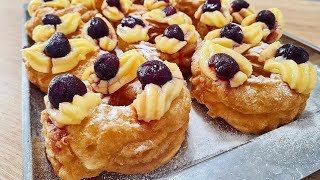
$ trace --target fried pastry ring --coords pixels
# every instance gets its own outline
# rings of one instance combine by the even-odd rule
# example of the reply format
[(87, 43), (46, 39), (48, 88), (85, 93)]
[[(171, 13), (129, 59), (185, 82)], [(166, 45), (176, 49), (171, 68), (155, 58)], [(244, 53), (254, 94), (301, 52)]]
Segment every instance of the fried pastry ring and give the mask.
[(206, 75), (201, 69), (199, 63), (202, 45), (197, 50), (193, 57), (192, 66), (191, 65), (192, 75), (191, 81), (192, 87), (191, 94), (198, 102), (205, 105), (209, 109), (208, 114), (212, 117), (221, 117), (233, 127), (242, 132), (252, 134), (260, 134), (274, 129), (280, 126), (288, 123), (292, 121), (304, 110), (309, 94), (301, 94), (291, 89), (288, 84), (283, 81), (279, 75), (274, 74), (269, 77), (251, 75), (243, 84), (235, 88), (231, 88), (229, 83), (219, 79), (213, 80)]
[[(29, 81), (38, 87), (43, 92), (47, 93), (49, 82), (56, 76), (60, 74), (67, 73), (72, 74), (78, 77), (81, 77), (87, 67), (91, 66), (94, 62), (99, 50), (99, 48), (95, 46), (89, 41), (83, 38), (71, 39), (69, 45), (70, 43), (70, 52), (64, 56), (56, 58), (52, 58), (45, 54), (44, 50), (47, 45), (54, 36), (59, 36), (63, 33), (55, 33), (49, 40), (44, 43), (37, 43), (30, 47), (22, 50), (23, 58), (26, 68)], [(61, 44), (54, 48), (59, 49)]]
[[(68, 78), (75, 77), (71, 75), (63, 75), (56, 78), (50, 83), (49, 94), (45, 98), (46, 109), (41, 113), (41, 122), (43, 126), (43, 135), (45, 138), (45, 143), (47, 156), (52, 165), (56, 175), (63, 179), (81, 179), (96, 176), (105, 171), (129, 174), (145, 173), (153, 170), (170, 161), (177, 152), (184, 140), (189, 118), (189, 114), (191, 107), (191, 97), (177, 65), (171, 63), (159, 61), (148, 61), (139, 67), (144, 67), (151, 63), (150, 68), (156, 67), (158, 63), (166, 64), (172, 73), (172, 79), (168, 81), (161, 87), (155, 84), (144, 84), (144, 91), (137, 93), (134, 101), (130, 105), (111, 106), (106, 97), (101, 94), (88, 91), (78, 95), (73, 96), (72, 102), (67, 102), (59, 99), (64, 99), (60, 95), (56, 96), (55, 93), (59, 94), (60, 90), (55, 90), (55, 85), (60, 88), (63, 87), (67, 92), (78, 91), (82, 88), (76, 84), (63, 86), (63, 83), (70, 84), (71, 80), (65, 79), (59, 81), (59, 78)], [(136, 91), (133, 86), (123, 86), (122, 91)], [(144, 80), (138, 79), (143, 84)], [(69, 90), (76, 86), (77, 88)], [(86, 116), (82, 116), (84, 112)]]
[[(98, 12), (97, 10), (88, 10), (85, 6), (81, 5), (76, 5), (78, 6), (71, 6), (64, 9), (56, 10), (50, 7), (45, 7), (38, 9), (35, 13), (31, 18), (31, 19), (27, 21), (25, 25), (26, 31), (29, 37), (32, 37), (33, 32), (36, 27), (42, 24), (42, 20), (45, 15), (48, 14), (53, 14), (60, 17), (71, 13), (79, 13), (81, 18), (81, 23), (89, 21), (91, 18), (91, 17), (95, 16)], [(78, 27), (76, 32), (71, 33), (69, 37), (80, 34), (80, 27), (78, 30)]]
[[(43, 135), (45, 138), (46, 152), (56, 174), (63, 179), (78, 179), (96, 176), (104, 171), (131, 174), (143, 173), (151, 171), (170, 161), (179, 149), (184, 139), (189, 117), (190, 101), (190, 96), (188, 91), (185, 87), (178, 98), (174, 100), (168, 112), (158, 121), (153, 121), (149, 123), (142, 123), (137, 120), (137, 116), (135, 111), (131, 105), (126, 107), (114, 107), (107, 105), (102, 105), (79, 125), (71, 126), (67, 126), (63, 128), (57, 128), (51, 121), (46, 110), (42, 112), (41, 119), (43, 126)], [(100, 114), (110, 115), (107, 119), (102, 123), (96, 120)], [(116, 119), (111, 118), (116, 112)]]

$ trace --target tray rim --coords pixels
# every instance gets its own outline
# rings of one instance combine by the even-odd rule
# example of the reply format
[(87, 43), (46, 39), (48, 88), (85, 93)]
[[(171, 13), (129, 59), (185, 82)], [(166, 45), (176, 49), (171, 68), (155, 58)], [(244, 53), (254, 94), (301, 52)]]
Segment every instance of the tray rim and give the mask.
[[(22, 172), (23, 170), (22, 179), (25, 180), (29, 180), (34, 179), (33, 172), (33, 167), (32, 144), (30, 115), (30, 83), (27, 78), (25, 66), (23, 62), (21, 62), (21, 68), (22, 74), (21, 72), (22, 100), (22, 107), (21, 105), (22, 113), (22, 139), (23, 159), (22, 163), (23, 167)], [(320, 47), (287, 32), (285, 31), (283, 35), (306, 46), (307, 46), (315, 51), (320, 55)], [(245, 144), (239, 146), (217, 155), (213, 157), (198, 163), (192, 166), (200, 164), (204, 162), (212, 160), (217, 157), (221, 156), (243, 147), (252, 143), (252, 141), (250, 141)], [(27, 42), (27, 35), (24, 29), (24, 23), (22, 23), (22, 43)], [(28, 18), (28, 13), (24, 12), (23, 22), (26, 22)], [(176, 173), (173, 173), (162, 178), (169, 178), (172, 176), (176, 175)], [(23, 5), (24, 11), (27, 7), (27, 3)], [(187, 167), (186, 169), (193, 168), (191, 167)], [(317, 171), (315, 171), (309, 173), (311, 174)], [(180, 172), (185, 170), (183, 168)]]

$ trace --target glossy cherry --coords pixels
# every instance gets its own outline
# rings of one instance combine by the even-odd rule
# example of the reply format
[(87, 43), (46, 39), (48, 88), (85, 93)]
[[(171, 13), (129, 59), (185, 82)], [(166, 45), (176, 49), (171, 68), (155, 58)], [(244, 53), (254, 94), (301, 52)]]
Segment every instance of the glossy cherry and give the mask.
[(207, 0), (203, 5), (202, 7), (202, 11), (205, 12), (212, 12), (218, 10), (222, 9), (221, 8), (221, 4), (220, 0)]
[(270, 29), (274, 29), (276, 21), (275, 15), (269, 10), (263, 10), (259, 12), (256, 18), (256, 21), (260, 22), (264, 22), (268, 27)]
[(148, 61), (143, 64), (139, 67), (137, 72), (137, 76), (142, 85), (143, 89), (148, 84), (155, 84), (161, 86), (165, 84), (169, 81), (172, 80), (172, 74), (170, 70), (162, 61), (152, 60), (153, 61)]
[(234, 12), (238, 12), (243, 8), (247, 8), (249, 7), (249, 3), (248, 3), (244, 0), (235, 0), (231, 3), (231, 7), (233, 11)]
[(112, 7), (120, 7), (120, 0), (106, 0), (107, 4)]
[(281, 56), (282, 56), (287, 59), (292, 60), (293, 60), (298, 64), (304, 63), (308, 61), (309, 59), (309, 55), (307, 51), (301, 47), (296, 46), (292, 44), (286, 44), (284, 45), (278, 49), (277, 54), (276, 52), (276, 57)]
[(92, 37), (94, 39), (98, 39), (102, 37), (110, 35), (109, 34), (109, 29), (107, 25), (102, 18), (98, 17), (95, 17), (90, 20), (89, 25), (87, 31), (88, 35)]
[(163, 10), (166, 16), (170, 16), (176, 14), (177, 12), (177, 11), (174, 7), (170, 6), (166, 6), (168, 7), (164, 8), (164, 10)]
[(209, 59), (208, 64), (210, 68), (214, 68), (217, 74), (217, 77), (222, 80), (229, 80), (234, 77), (234, 76), (240, 69), (238, 63), (230, 56), (224, 53), (218, 53), (214, 55)]
[(118, 72), (120, 63), (118, 57), (115, 55), (110, 53), (107, 53), (100, 55), (96, 60), (94, 64), (94, 69), (96, 74), (100, 79), (105, 80), (109, 80), (116, 76), (117, 72)]
[(69, 74), (63, 74), (57, 76), (50, 82), (48, 90), (48, 97), (51, 104), (54, 108), (59, 108), (59, 104), (63, 102), (72, 102), (74, 96), (77, 95), (81, 96), (87, 93), (87, 89), (85, 85), (80, 79), (73, 75)]
[(48, 56), (52, 58), (58, 58), (63, 57), (70, 53), (71, 51), (71, 47), (69, 41), (66, 36), (62, 33), (60, 32), (56, 32), (55, 34), (51, 36), (51, 37), (47, 42), (44, 51), (44, 53)]
[(53, 25), (55, 26), (62, 23), (60, 18), (58, 18), (60, 17), (53, 14), (47, 14), (43, 17), (42, 22), (44, 25)]
[(240, 44), (241, 43), (242, 43), (244, 37), (243, 34), (242, 30), (239, 25), (232, 23), (230, 23), (228, 24), (222, 28), (220, 32), (222, 37), (225, 37), (231, 39)]
[(132, 16), (128, 16), (128, 17), (123, 18), (121, 22), (122, 27), (126, 26), (127, 27), (133, 28), (137, 25), (139, 25), (143, 27), (145, 27), (145, 23), (140, 19)]
[(163, 34), (165, 36), (169, 38), (174, 38), (180, 41), (184, 41), (184, 34), (182, 30), (177, 24), (173, 24), (166, 28)]

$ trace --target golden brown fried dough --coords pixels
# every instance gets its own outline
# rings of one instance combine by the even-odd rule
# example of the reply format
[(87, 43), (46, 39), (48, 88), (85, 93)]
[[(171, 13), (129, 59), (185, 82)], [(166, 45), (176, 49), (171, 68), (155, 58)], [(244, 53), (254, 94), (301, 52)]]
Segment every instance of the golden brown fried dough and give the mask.
[(51, 121), (46, 110), (42, 111), (41, 120), (43, 127), (43, 135), (45, 138), (46, 151), (49, 160), (52, 164), (55, 172), (61, 179), (78, 179), (96, 176), (104, 171), (131, 174), (143, 173), (151, 171), (170, 161), (173, 156), (177, 153), (185, 137), (185, 133), (189, 119), (189, 113), (191, 106), (189, 90), (185, 86), (179, 96), (173, 101), (169, 110), (159, 121), (152, 121), (148, 123), (142, 121), (138, 121), (136, 113), (132, 105), (126, 106), (113, 106), (102, 104), (88, 117), (79, 125), (70, 125), (63, 128), (57, 128)]

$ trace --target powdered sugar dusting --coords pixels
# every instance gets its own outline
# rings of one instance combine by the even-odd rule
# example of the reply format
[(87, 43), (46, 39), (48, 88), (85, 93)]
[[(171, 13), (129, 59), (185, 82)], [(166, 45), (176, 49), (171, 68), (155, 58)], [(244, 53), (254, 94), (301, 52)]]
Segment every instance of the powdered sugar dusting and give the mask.
[(270, 45), (266, 43), (262, 43), (257, 46), (252, 48), (248, 51), (249, 53), (249, 54), (257, 56), (265, 49)]
[(134, 150), (136, 154), (138, 154), (147, 150), (151, 148), (150, 147), (154, 145), (153, 141), (149, 140), (146, 141), (142, 143), (144, 144), (139, 145), (135, 150)]
[(129, 87), (133, 89), (133, 91), (137, 93), (138, 94), (140, 94), (142, 91), (142, 86), (140, 82), (140, 80), (139, 82), (138, 80), (134, 82), (129, 84)]
[(247, 94), (250, 96), (251, 96), (257, 93), (258, 92), (254, 89), (250, 87), (252, 86), (245, 86)]
[(279, 85), (281, 86), (277, 86), (278, 91), (281, 92), (286, 96), (292, 96), (291, 90), (289, 86), (284, 84)]
[(160, 60), (159, 55), (160, 57), (159, 53), (158, 53), (156, 48), (154, 47), (149, 43), (145, 42), (141, 42), (140, 44), (134, 46), (138, 49), (143, 53), (147, 61), (154, 60)]
[(102, 104), (98, 106), (97, 115), (91, 122), (91, 124), (95, 124), (98, 123), (102, 130), (103, 129), (111, 128), (114, 126), (129, 126), (133, 128), (139, 128), (140, 126), (138, 123), (134, 122), (130, 122), (131, 119), (132, 121), (133, 111), (130, 106), (111, 106), (106, 104)]
[(272, 74), (270, 77), (258, 76), (251, 75), (247, 80), (249, 83), (277, 83), (281, 82), (281, 78), (280, 75), (276, 74)]

